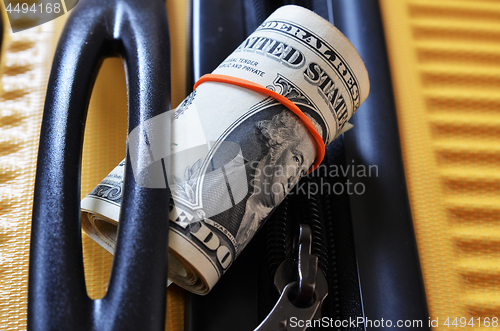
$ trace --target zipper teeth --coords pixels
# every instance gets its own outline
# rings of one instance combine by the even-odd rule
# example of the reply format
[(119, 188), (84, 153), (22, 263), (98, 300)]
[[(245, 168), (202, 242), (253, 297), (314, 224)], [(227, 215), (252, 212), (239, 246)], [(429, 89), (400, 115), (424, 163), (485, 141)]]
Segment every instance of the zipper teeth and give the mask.
[[(304, 223), (310, 226), (312, 231), (312, 253), (318, 257), (318, 265), (328, 278), (328, 247), (326, 238), (324, 222), (320, 208), (320, 200), (318, 194), (301, 195), (301, 206), (302, 204), (301, 212), (302, 216), (301, 223)], [(310, 187), (309, 184), (313, 183), (314, 179), (307, 177), (303, 179), (307, 183), (307, 187)]]
[[(331, 196), (325, 195), (301, 193), (289, 195), (280, 205), (270, 220), (267, 235), (267, 257), (269, 270), (273, 276), (277, 268), (286, 258), (292, 249), (286, 245), (291, 243), (289, 236), (295, 237), (300, 223), (310, 225), (312, 232), (312, 253), (318, 257), (318, 266), (325, 275), (329, 284), (329, 293), (323, 309), (325, 315), (335, 319), (341, 319), (340, 301), (339, 294), (335, 244), (333, 235), (334, 231), (333, 216)], [(312, 178), (308, 177), (303, 178), (304, 186), (308, 187), (309, 183), (321, 181), (323, 177), (316, 176)]]
[(331, 304), (332, 317), (336, 319), (341, 319), (340, 300), (339, 296), (338, 277), (338, 273), (336, 259), (336, 251), (334, 239), (333, 212), (332, 214), (331, 200), (330, 196), (326, 195), (324, 197), (325, 202), (324, 205), (324, 211), (326, 227), (326, 233), (328, 244), (328, 250), (330, 254), (329, 265), (330, 269), (330, 278), (327, 278), (329, 283), (329, 290), (334, 293), (329, 293), (329, 300)]
[(278, 267), (286, 258), (286, 234), (287, 226), (288, 204), (289, 198), (286, 198), (280, 205), (277, 210), (269, 227), (267, 235), (267, 243), (268, 253), (267, 251), (269, 270), (273, 275)]

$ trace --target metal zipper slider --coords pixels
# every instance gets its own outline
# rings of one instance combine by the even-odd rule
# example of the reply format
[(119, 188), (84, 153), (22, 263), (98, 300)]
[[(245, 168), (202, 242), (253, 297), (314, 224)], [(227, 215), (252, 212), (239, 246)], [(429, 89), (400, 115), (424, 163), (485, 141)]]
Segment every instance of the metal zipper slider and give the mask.
[[(289, 260), (285, 260), (278, 268), (275, 275), (275, 284), (280, 294), (280, 298), (264, 321), (254, 331), (273, 331), (280, 330), (284, 331), (299, 330), (306, 330), (305, 324), (308, 320), (321, 318), (321, 305), (328, 294), (328, 283), (322, 271), (318, 271), (318, 257), (312, 254), (311, 255), (312, 239), (311, 227), (301, 224), (298, 242), (298, 261), (295, 272), (293, 269)], [(294, 276), (294, 272), (297, 274), (293, 281), (290, 281), (290, 276)], [(298, 323), (289, 322), (293, 320)]]

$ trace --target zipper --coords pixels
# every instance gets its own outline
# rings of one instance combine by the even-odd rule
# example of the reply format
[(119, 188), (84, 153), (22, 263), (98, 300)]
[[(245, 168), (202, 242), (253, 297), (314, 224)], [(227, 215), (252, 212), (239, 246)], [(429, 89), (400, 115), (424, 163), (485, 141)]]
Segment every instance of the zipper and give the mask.
[[(344, 320), (362, 315), (362, 307), (359, 284), (357, 277), (357, 265), (354, 251), (349, 206), (349, 197), (346, 193), (338, 195), (320, 188), (331, 187), (336, 183), (345, 183), (346, 178), (340, 174), (336, 177), (331, 175), (330, 170), (335, 166), (340, 167), (346, 163), (343, 147), (343, 137), (340, 137), (328, 147), (324, 163), (315, 171), (302, 179), (268, 220), (263, 229), (266, 235), (265, 248), (267, 256), (267, 278), (265, 282), (267, 291), (275, 291), (274, 295), (260, 291), (259, 296), (263, 295), (267, 299), (262, 301), (259, 317), (261, 321), (265, 318), (272, 307), (266, 300), (274, 303), (280, 298), (269, 280), (273, 278), (279, 265), (289, 258), (296, 264), (297, 249), (296, 245), (300, 224), (308, 225), (311, 229), (312, 237), (312, 254), (318, 257), (318, 268), (326, 277), (328, 284), (328, 295), (322, 306), (321, 315), (333, 320)], [(350, 330), (362, 330), (362, 328), (350, 328)]]
[[(294, 330), (299, 331), (305, 330), (307, 326), (294, 324), (290, 317), (294, 317), (298, 320), (304, 321), (313, 319), (318, 320), (321, 316), (320, 310), (323, 302), (328, 293), (328, 283), (322, 271), (318, 267), (318, 257), (312, 253), (312, 230), (308, 225), (300, 224), (299, 231), (299, 235), (297, 239), (297, 263), (291, 263), (290, 259), (286, 259), (277, 269), (274, 279), (274, 283), (280, 293), (280, 297), (269, 314), (255, 330), (256, 331)], [(296, 279), (290, 281), (289, 278), (293, 274)]]
[(282, 203), (278, 209), (268, 221), (267, 234), (267, 261), (269, 270), (272, 275), (276, 273), (277, 267), (288, 258), (295, 264), (297, 255), (296, 238), (301, 224), (308, 225), (311, 230), (311, 253), (318, 257), (318, 272), (322, 272), (328, 281), (329, 285), (329, 291), (327, 299), (322, 308), (322, 316), (327, 316), (335, 320), (341, 318), (339, 306), (340, 302), (338, 295), (336, 260), (333, 237), (329, 234), (333, 233), (332, 215), (327, 198), (317, 193), (313, 194), (307, 189), (318, 186), (324, 178), (313, 174), (302, 179), (298, 186), (305, 188), (297, 193), (291, 193)]

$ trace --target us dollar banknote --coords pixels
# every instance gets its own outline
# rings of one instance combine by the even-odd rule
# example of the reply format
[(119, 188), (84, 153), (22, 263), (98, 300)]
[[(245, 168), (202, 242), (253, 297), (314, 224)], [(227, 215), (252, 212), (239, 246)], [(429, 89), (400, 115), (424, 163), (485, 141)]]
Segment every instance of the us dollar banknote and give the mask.
[[(135, 179), (139, 185), (154, 188), (169, 185), (172, 194), (170, 206), (169, 257), (169, 279), (189, 291), (200, 294), (208, 293), (237, 257), (276, 206), (280, 203), (312, 165), (317, 155), (316, 141), (298, 117), (274, 98), (245, 88), (218, 82), (209, 81), (200, 85), (175, 109), (153, 118), (131, 132), (128, 138), (128, 149)], [(359, 55), (349, 41), (331, 24), (309, 10), (296, 6), (285, 6), (278, 9), (227, 58), (212, 73), (241, 78), (261, 85), (291, 100), (310, 119), (326, 146), (348, 127), (348, 120), (368, 96), (369, 84), (367, 71)], [(125, 162), (121, 162), (82, 202), (82, 226), (88, 235), (113, 254), (115, 247)]]

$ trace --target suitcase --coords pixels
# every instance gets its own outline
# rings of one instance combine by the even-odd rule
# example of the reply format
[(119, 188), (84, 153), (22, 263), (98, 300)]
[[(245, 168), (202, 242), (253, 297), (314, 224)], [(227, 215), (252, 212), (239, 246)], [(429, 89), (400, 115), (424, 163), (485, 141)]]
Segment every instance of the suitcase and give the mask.
[[(169, 289), (166, 327), (173, 330), (252, 329), (265, 319), (279, 296), (274, 286), (274, 272), (283, 261), (295, 257), (299, 224), (309, 224), (312, 230), (312, 249), (328, 282), (328, 295), (322, 307), (322, 316), (340, 322), (361, 317), (368, 321), (362, 325), (341, 325), (340, 329), (385, 329), (372, 322), (382, 320), (423, 321), (422, 328), (454, 326), (465, 318), (467, 327), (495, 327), (494, 318), (500, 314), (498, 300), (498, 192), (497, 119), (496, 24), (499, 8), (493, 3), (468, 1), (432, 3), (427, 1), (289, 1), (311, 8), (333, 22), (353, 43), (366, 63), (372, 82), (371, 95), (353, 119), (355, 128), (329, 146), (324, 165), (341, 169), (351, 165), (378, 165), (378, 176), (362, 177), (348, 173), (337, 177), (316, 175), (303, 180), (304, 185), (322, 183), (336, 184), (363, 183), (366, 190), (363, 194), (293, 195), (269, 220), (213, 291), (206, 298), (187, 294), (184, 314), (183, 293), (179, 288)], [(15, 329), (26, 329), (27, 269), (36, 142), (53, 46), (66, 16), (24, 34), (11, 34), (3, 9), (4, 32), (0, 47), (2, 52), (1, 129), (8, 142), (1, 147), (2, 200), (0, 204), (3, 248), (1, 305), (3, 309), (0, 325)], [(107, 60), (99, 75), (91, 102), (84, 153), (82, 194), (91, 189), (123, 156), (125, 137), (125, 85), (120, 60)], [(217, 36), (218, 24), (232, 24), (224, 44), (216, 38), (202, 38), (197, 50), (203, 52), (231, 50), (230, 43), (238, 44), (269, 10), (285, 3), (280, 1), (193, 1), (192, 13), (206, 11), (208, 16), (198, 16), (200, 32)], [(106, 292), (112, 257), (97, 246), (84, 234), (82, 238), (87, 291), (96, 300)], [(188, 60), (191, 74), (176, 75), (181, 83), (172, 86), (172, 99), (180, 101), (185, 93), (184, 82), (187, 76), (188, 85), (218, 62), (211, 56), (214, 63), (193, 63), (195, 58)], [(174, 12), (185, 14), (185, 3), (167, 1), (172, 39), (185, 36), (172, 31), (172, 26), (182, 26)], [(174, 48), (171, 53), (173, 63), (185, 63), (189, 57)], [(103, 134), (116, 146), (102, 146), (95, 137)], [(119, 86), (106, 92), (104, 86), (117, 80)], [(162, 313), (156, 308), (155, 325), (159, 328)], [(119, 123), (99, 127), (107, 117)], [(106, 94), (120, 97), (116, 103), (107, 102)], [(46, 288), (51, 292), (62, 289), (52, 284)], [(86, 303), (74, 304), (80, 314)], [(102, 158), (97, 164), (93, 163), (94, 152)], [(110, 112), (95, 112), (105, 106)], [(87, 330), (87, 324), (75, 324)], [(80, 291), (83, 278), (80, 272)], [(82, 294), (82, 302), (89, 302)]]

